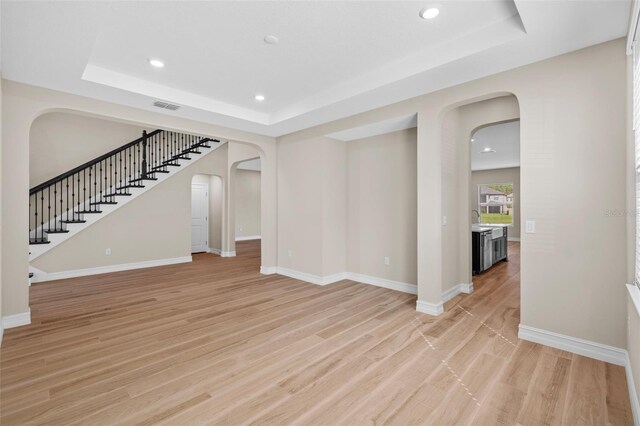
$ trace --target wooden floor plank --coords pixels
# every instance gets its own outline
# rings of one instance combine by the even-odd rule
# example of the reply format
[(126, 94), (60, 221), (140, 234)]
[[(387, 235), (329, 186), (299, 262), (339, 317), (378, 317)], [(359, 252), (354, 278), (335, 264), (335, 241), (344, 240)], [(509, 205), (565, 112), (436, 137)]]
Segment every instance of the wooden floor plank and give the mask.
[(338, 425), (373, 424), (476, 424), (480, 425), (547, 424), (633, 424), (623, 368), (517, 339), (519, 316), (519, 243), (509, 243), (510, 261), (500, 263), (474, 279), (474, 294), (457, 296), (445, 305), (446, 312), (437, 318), (415, 312), (415, 296), (345, 280), (328, 286), (317, 286), (277, 275), (260, 275), (260, 241), (238, 242), (236, 258), (223, 258), (210, 254), (196, 254), (192, 263), (70, 279), (34, 285), (29, 289), (33, 324), (7, 331), (0, 352), (0, 421), (1, 425), (50, 424), (81, 425), (291, 424)]

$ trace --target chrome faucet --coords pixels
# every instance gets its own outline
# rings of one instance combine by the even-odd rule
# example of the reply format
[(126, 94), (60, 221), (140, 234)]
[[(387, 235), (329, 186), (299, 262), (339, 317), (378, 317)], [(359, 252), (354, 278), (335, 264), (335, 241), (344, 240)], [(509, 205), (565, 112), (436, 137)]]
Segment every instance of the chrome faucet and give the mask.
[(480, 217), (481, 217), (478, 211), (474, 209), (474, 210), (471, 211), (476, 214), (477, 218), (477, 222), (475, 223), (480, 223)]

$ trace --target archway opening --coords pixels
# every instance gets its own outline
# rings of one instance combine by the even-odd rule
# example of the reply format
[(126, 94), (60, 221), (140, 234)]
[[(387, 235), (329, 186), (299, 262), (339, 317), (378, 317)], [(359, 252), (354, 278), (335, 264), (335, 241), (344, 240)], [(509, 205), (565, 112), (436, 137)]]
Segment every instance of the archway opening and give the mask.
[(262, 228), (262, 160), (258, 157), (238, 162), (234, 165), (233, 170), (232, 194), (234, 207), (233, 216), (233, 239), (236, 246), (235, 250), (237, 255), (255, 256), (259, 257), (261, 252)]

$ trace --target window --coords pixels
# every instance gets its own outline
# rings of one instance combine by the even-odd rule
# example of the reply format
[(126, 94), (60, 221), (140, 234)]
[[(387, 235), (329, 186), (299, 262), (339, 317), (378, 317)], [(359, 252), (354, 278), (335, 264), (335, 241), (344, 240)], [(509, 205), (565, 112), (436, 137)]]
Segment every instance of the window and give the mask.
[(501, 183), (499, 184), (482, 184), (478, 185), (478, 211), (481, 223), (513, 224), (514, 210), (514, 206), (513, 183)]

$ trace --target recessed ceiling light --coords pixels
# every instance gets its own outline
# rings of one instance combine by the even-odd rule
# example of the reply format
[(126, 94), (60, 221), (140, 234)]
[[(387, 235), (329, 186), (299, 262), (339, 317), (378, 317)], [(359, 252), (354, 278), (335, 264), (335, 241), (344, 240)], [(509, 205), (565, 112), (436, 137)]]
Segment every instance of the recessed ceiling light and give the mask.
[(475, 142), (475, 139), (473, 138), (471, 138), (471, 142)]
[(489, 147), (484, 148), (481, 152), (482, 153), (493, 153), (497, 152)]
[(273, 35), (269, 35), (264, 37), (264, 41), (265, 43), (273, 45), (278, 43), (279, 41), (278, 37), (277, 37)]
[(425, 8), (420, 11), (420, 17), (426, 20), (432, 19), (438, 16), (439, 14), (439, 9), (437, 8), (432, 7), (430, 8)]
[(263, 101), (265, 100), (265, 96), (260, 94), (258, 94), (254, 96), (255, 100), (259, 101)]
[(164, 63), (160, 60), (156, 59), (150, 59), (149, 61), (150, 65), (154, 66), (155, 67), (160, 68), (164, 67)]

